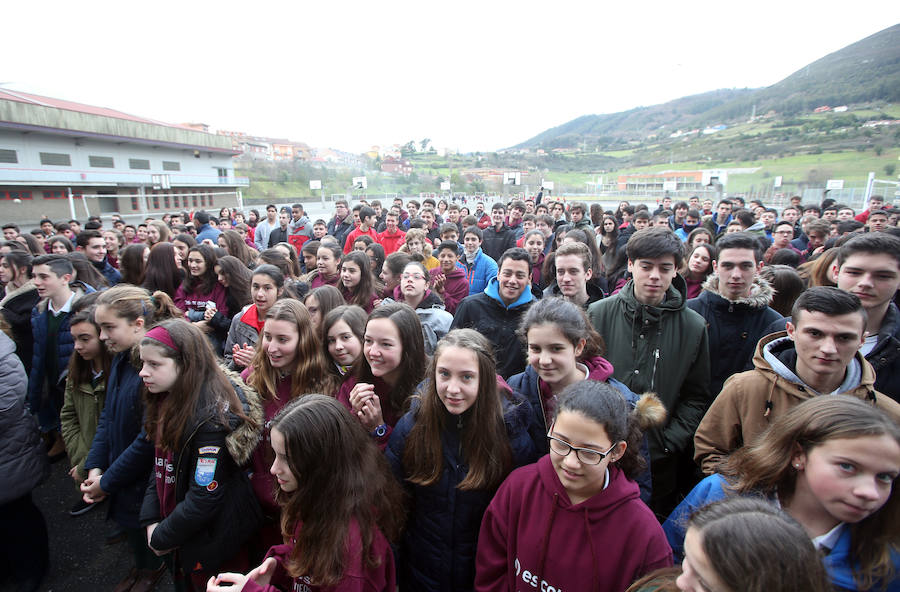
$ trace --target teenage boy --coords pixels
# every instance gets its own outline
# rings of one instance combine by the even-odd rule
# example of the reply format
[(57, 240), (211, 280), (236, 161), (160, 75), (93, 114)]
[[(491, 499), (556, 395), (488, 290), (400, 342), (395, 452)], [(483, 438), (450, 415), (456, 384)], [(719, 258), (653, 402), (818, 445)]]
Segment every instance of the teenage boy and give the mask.
[(385, 218), (385, 230), (377, 235), (377, 241), (384, 248), (386, 256), (396, 252), (405, 242), (406, 233), (399, 228), (399, 215), (395, 208), (391, 208)]
[(258, 251), (262, 251), (268, 248), (269, 240), (269, 236), (272, 231), (279, 226), (278, 215), (278, 208), (273, 204), (266, 205), (266, 218), (258, 222), (255, 228), (254, 235), (254, 241)]
[(327, 224), (327, 234), (334, 236), (340, 245), (344, 244), (347, 235), (353, 229), (352, 220), (349, 214), (349, 208), (346, 200), (341, 199), (335, 202), (335, 214), (331, 221)]
[(313, 224), (312, 235), (313, 240), (320, 240), (327, 235), (327, 225), (324, 219), (317, 219)]
[(508, 228), (514, 232), (516, 240), (517, 240), (523, 236), (525, 231), (522, 224), (526, 208), (524, 202), (520, 200), (516, 200), (511, 203), (507, 223)]
[(729, 222), (732, 220), (732, 202), (728, 199), (721, 199), (717, 205), (716, 214), (705, 221), (704, 225), (714, 237), (714, 242), (725, 233)]
[(32, 276), (40, 301), (32, 311), (31, 324), (33, 343), (32, 365), (28, 387), (28, 403), (32, 412), (37, 415), (39, 427), (48, 446), (48, 456), (59, 459), (65, 451), (65, 445), (59, 430), (60, 426), (59, 413), (63, 403), (64, 385), (59, 383), (67, 368), (69, 359), (74, 349), (74, 343), (69, 328), (69, 318), (72, 305), (75, 299), (85, 293), (82, 289), (74, 290), (69, 286), (74, 277), (74, 268), (66, 257), (58, 255), (44, 255), (34, 259), (32, 263)]
[(681, 228), (684, 224), (690, 209), (687, 203), (688, 202), (680, 201), (674, 205), (674, 212), (668, 221), (670, 228), (676, 231)]
[(666, 407), (667, 421), (664, 427), (655, 429), (649, 436), (653, 481), (653, 491), (650, 506), (660, 516), (667, 516), (677, 503), (679, 490), (684, 491), (693, 485), (693, 474), (679, 469), (679, 464), (688, 464), (693, 453), (691, 444), (694, 432), (710, 403), (709, 386), (710, 367), (706, 325), (702, 317), (686, 307), (686, 282), (677, 272), (684, 257), (684, 244), (669, 228), (658, 227), (636, 232), (626, 245), (627, 267), (632, 276), (619, 293), (590, 305), (588, 312), (593, 326), (608, 343), (618, 345), (610, 348), (606, 356), (615, 369), (614, 377), (623, 382), (634, 392), (656, 392)]
[(455, 313), (460, 302), (469, 295), (469, 285), (465, 269), (459, 265), (459, 244), (454, 240), (447, 240), (439, 244), (436, 253), (440, 265), (430, 270), (430, 279), (431, 289), (442, 298), (446, 311), (451, 314)]
[(466, 297), (458, 306), (451, 328), (473, 328), (489, 339), (494, 347), (497, 363), (497, 373), (505, 379), (524, 370), (526, 365), (525, 352), (518, 340), (516, 332), (522, 317), (534, 299), (531, 290), (530, 257), (524, 249), (515, 247), (506, 251), (500, 259), (499, 270), (496, 277), (492, 278), (483, 292)]
[(481, 247), (488, 256), (497, 261), (507, 250), (516, 246), (517, 237), (514, 231), (505, 225), (505, 221), (506, 209), (504, 205), (498, 202), (492, 206), (491, 214), (492, 226), (483, 230), (483, 242)]
[(572, 202), (569, 206), (569, 210), (574, 229), (580, 229), (589, 228), (593, 231), (593, 226), (589, 217), (586, 204), (582, 202)]
[[(710, 357), (711, 380), (710, 393), (714, 396), (720, 391), (725, 381), (732, 375), (752, 368), (752, 357), (759, 339), (768, 334), (768, 326), (783, 317), (770, 307), (775, 292), (767, 281), (758, 274), (763, 265), (761, 247), (757, 238), (746, 233), (731, 233), (722, 237), (716, 245), (717, 252), (713, 262), (713, 272), (704, 284), (700, 296), (688, 301), (687, 306), (706, 320), (710, 351), (717, 354)], [(791, 231), (788, 225), (784, 225), (788, 239)]]
[(9, 241), (15, 240), (19, 236), (20, 232), (19, 228), (16, 224), (12, 223), (7, 223), (2, 226), (4, 240)]
[(888, 213), (884, 210), (874, 210), (870, 212), (866, 222), (866, 232), (870, 233), (883, 231), (888, 225)]
[(374, 227), (376, 216), (374, 209), (367, 206), (362, 206), (359, 211), (359, 216), (360, 222), (359, 226), (350, 232), (345, 240), (344, 248), (343, 250), (345, 254), (353, 250), (353, 245), (359, 236), (369, 236), (373, 241), (378, 242), (378, 234), (375, 232)]
[(900, 403), (900, 312), (892, 300), (900, 287), (900, 238), (884, 233), (858, 235), (849, 240), (840, 247), (833, 269), (839, 288), (855, 295), (859, 298), (867, 314), (866, 335), (861, 352), (872, 365), (876, 373), (875, 388)]
[(695, 209), (689, 209), (681, 226), (675, 229), (676, 236), (684, 242), (687, 242), (690, 233), (695, 229), (701, 225), (701, 215), (699, 211)]
[(754, 359), (754, 369), (735, 375), (727, 382), (698, 427), (695, 437), (696, 459), (705, 474), (714, 472), (719, 461), (760, 434), (776, 419), (803, 401), (818, 395), (844, 395), (853, 396), (876, 405), (900, 421), (900, 404), (874, 391), (875, 373), (858, 348), (865, 342), (866, 313), (858, 297), (835, 287), (812, 287), (799, 296), (792, 310), (792, 321), (787, 323), (787, 331), (768, 335), (759, 342)]
[(556, 251), (554, 263), (556, 268), (556, 279), (543, 292), (543, 297), (560, 296), (585, 309), (595, 302), (601, 300), (604, 296), (603, 291), (594, 283), (590, 281), (592, 277), (592, 256), (587, 246), (580, 242), (562, 244)]
[(269, 232), (267, 247), (272, 248), (276, 245), (283, 242), (287, 243), (290, 233), (290, 211), (285, 207), (278, 213), (278, 225)]
[(483, 232), (476, 224), (467, 228), (464, 233), (463, 242), (464, 251), (460, 262), (466, 271), (470, 295), (481, 293), (487, 286), (489, 281), (497, 275), (498, 268), (496, 262), (490, 257), (484, 253), (481, 247), (483, 240)]
[(866, 223), (871, 212), (882, 209), (884, 205), (884, 198), (880, 195), (872, 195), (869, 199), (867, 209), (855, 216), (855, 219), (865, 224)]
[(76, 237), (76, 249), (84, 253), (93, 266), (102, 274), (107, 281), (110, 287), (114, 286), (120, 282), (122, 277), (120, 272), (110, 264), (107, 258), (107, 249), (106, 242), (101, 233), (96, 230), (84, 230)]
[(439, 237), (439, 227), (436, 223), (436, 215), (433, 209), (426, 207), (421, 210), (419, 217), (424, 223), (423, 229), (430, 244), (433, 246)]
[(786, 220), (780, 222), (775, 225), (771, 236), (772, 243), (768, 250), (764, 253), (764, 260), (766, 264), (770, 263), (775, 253), (783, 249), (788, 249), (802, 256), (802, 253), (790, 244), (793, 238), (794, 228), (792, 224)]

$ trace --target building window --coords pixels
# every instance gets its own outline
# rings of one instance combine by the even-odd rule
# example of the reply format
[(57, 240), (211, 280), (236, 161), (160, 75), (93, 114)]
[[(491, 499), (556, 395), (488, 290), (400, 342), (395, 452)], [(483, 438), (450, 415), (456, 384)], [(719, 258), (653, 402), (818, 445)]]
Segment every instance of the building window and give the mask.
[(196, 194), (195, 194), (193, 195), (192, 196), (192, 203), (194, 208), (198, 207), (198, 199)]
[(67, 198), (67, 194), (60, 190), (55, 190), (51, 191), (47, 190), (42, 191), (44, 199), (62, 199)]
[(11, 164), (18, 163), (17, 157), (17, 153), (15, 150), (7, 149), (0, 149), (0, 163), (9, 163)]
[(6, 192), (0, 191), (0, 199), (7, 199), (11, 200), (18, 199), (28, 200), (32, 199), (32, 195), (30, 191), (10, 191)]
[(95, 156), (91, 155), (89, 158), (89, 164), (91, 167), (102, 168), (114, 168), (114, 161), (112, 157), (104, 156)]
[(159, 197), (158, 195), (154, 193), (152, 197), (152, 201), (153, 207), (154, 209), (158, 209), (160, 208), (159, 201)]
[(138, 196), (132, 194), (131, 199), (131, 206), (133, 211), (137, 211), (139, 208), (139, 201)]
[(58, 166), (71, 166), (71, 159), (69, 154), (61, 153), (53, 153), (39, 152), (41, 165)]
[(129, 159), (129, 168), (131, 169), (150, 170), (150, 161), (147, 159)]
[(164, 198), (164, 207), (167, 209), (171, 207), (170, 202), (170, 195), (165, 193)]
[(180, 171), (181, 169), (180, 162), (168, 161), (162, 161), (163, 170), (168, 171)]

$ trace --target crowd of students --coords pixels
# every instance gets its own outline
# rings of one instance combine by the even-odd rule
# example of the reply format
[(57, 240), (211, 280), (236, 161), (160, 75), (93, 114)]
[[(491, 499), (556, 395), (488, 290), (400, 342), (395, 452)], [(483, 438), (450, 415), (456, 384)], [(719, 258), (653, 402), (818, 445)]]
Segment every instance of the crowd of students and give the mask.
[(336, 203), (333, 219), (310, 221), (300, 204), (281, 209), (178, 213), (132, 226), (119, 219), (55, 224), (46, 219), (30, 234), (6, 223), (0, 253), (0, 474), (7, 485), (0, 499), (7, 571), (21, 590), (37, 590), (48, 564), (48, 525), (30, 497), (52, 462), (67, 461), (74, 517), (102, 505), (131, 550), (135, 564), (128, 574), (109, 574), (117, 592), (150, 590), (168, 569), (177, 590), (634, 590), (900, 590), (900, 496), (891, 488), (900, 471), (900, 231), (897, 211), (874, 195), (863, 213), (833, 202), (805, 206), (796, 198), (779, 212), (761, 203), (732, 199), (661, 203), (656, 211), (623, 202), (616, 211), (543, 197), (468, 206), (442, 200)]

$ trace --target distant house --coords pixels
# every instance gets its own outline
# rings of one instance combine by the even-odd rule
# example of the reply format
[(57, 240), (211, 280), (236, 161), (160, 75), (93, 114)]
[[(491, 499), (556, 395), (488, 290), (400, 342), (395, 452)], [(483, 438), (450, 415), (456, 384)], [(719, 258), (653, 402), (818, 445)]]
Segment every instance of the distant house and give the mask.
[(382, 161), (381, 168), (383, 172), (402, 175), (403, 176), (409, 176), (413, 171), (413, 166), (408, 159), (387, 158)]
[(823, 113), (832, 111), (832, 108), (829, 106), (821, 106), (814, 109), (814, 113)]
[(844, 105), (836, 107), (835, 107), (832, 112), (838, 113), (847, 112), (848, 110), (848, 106)]

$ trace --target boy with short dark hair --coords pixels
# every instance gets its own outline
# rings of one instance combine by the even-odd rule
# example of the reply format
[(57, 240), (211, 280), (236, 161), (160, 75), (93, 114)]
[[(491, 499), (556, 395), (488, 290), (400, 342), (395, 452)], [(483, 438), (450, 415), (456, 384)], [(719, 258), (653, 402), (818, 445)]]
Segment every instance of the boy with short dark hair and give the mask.
[(493, 204), (491, 211), (491, 216), (492, 226), (483, 230), (483, 243), (481, 246), (485, 254), (497, 261), (508, 249), (516, 247), (517, 234), (505, 224), (506, 207), (500, 202)]
[(63, 403), (64, 387), (60, 382), (74, 348), (74, 344), (69, 328), (69, 318), (72, 305), (76, 298), (85, 292), (80, 289), (74, 291), (70, 285), (74, 278), (74, 269), (67, 257), (59, 255), (43, 255), (32, 260), (32, 274), (35, 287), (41, 300), (32, 312), (31, 324), (33, 339), (32, 365), (28, 388), (28, 403), (32, 412), (37, 415), (40, 430), (48, 446), (48, 456), (54, 459), (61, 458), (65, 451), (65, 446), (59, 430), (60, 426), (59, 413)]
[(376, 217), (375, 210), (367, 206), (363, 206), (358, 209), (359, 215), (359, 226), (353, 229), (347, 236), (343, 249), (345, 254), (353, 250), (353, 245), (359, 236), (369, 236), (373, 241), (378, 242), (378, 235), (373, 228), (375, 223)]
[(686, 492), (694, 483), (693, 473), (680, 467), (692, 464), (694, 432), (710, 403), (709, 385), (710, 367), (706, 323), (702, 317), (687, 307), (686, 283), (677, 272), (684, 256), (684, 243), (667, 227), (656, 227), (636, 232), (626, 246), (628, 269), (632, 276), (619, 293), (594, 303), (587, 310), (594, 327), (607, 342), (619, 345), (610, 348), (606, 356), (615, 369), (614, 376), (635, 392), (656, 392), (666, 407), (668, 415), (665, 426), (654, 430), (649, 436), (653, 481), (653, 494), (649, 505), (660, 516), (667, 516), (677, 503), (679, 491)]

